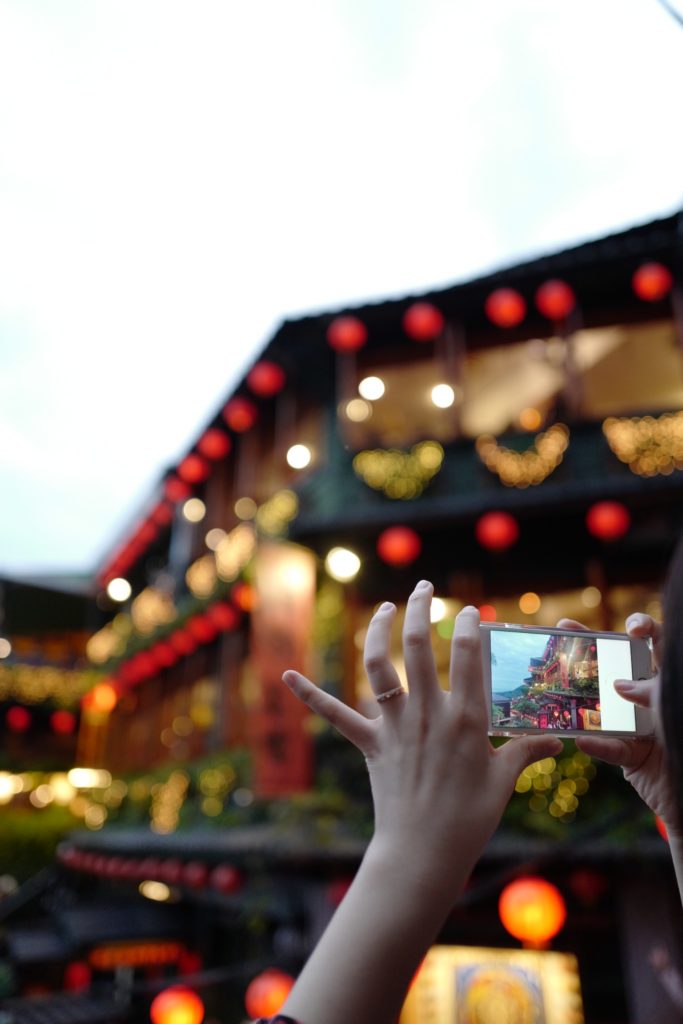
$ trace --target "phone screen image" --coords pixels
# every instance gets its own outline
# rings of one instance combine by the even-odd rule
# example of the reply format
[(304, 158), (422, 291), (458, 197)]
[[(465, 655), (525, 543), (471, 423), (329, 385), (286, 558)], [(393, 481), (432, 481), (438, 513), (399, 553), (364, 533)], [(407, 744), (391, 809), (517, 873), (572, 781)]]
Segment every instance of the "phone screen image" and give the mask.
[(522, 729), (636, 732), (636, 715), (634, 706), (618, 695), (613, 686), (614, 679), (633, 679), (631, 645), (627, 638), (597, 636), (587, 633), (560, 634), (503, 629), (490, 631), (492, 699), (492, 724), (495, 730)]

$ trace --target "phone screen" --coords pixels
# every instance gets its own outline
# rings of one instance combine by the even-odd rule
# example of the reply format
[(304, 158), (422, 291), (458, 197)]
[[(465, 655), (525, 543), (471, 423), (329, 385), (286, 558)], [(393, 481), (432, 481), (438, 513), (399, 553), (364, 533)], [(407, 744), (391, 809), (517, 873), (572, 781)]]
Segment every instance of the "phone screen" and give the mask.
[(636, 732), (635, 706), (616, 694), (612, 683), (619, 678), (632, 679), (633, 672), (630, 641), (626, 638), (597, 636), (587, 632), (574, 632), (570, 634), (535, 632), (507, 628), (490, 630), (490, 646), (492, 693), (492, 725), (494, 729), (525, 729)]

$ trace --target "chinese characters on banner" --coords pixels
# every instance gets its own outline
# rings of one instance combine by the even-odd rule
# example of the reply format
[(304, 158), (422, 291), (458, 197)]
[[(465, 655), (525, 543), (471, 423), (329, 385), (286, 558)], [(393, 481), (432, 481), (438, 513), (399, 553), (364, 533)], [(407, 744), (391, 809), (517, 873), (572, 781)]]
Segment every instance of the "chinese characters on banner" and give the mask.
[(289, 692), (282, 682), (282, 673), (291, 667), (307, 674), (313, 625), (316, 575), (315, 559), (311, 552), (290, 543), (263, 542), (259, 546), (255, 561), (256, 605), (252, 614), (251, 657), (260, 693), (251, 728), (251, 739), (254, 756), (254, 785), (259, 797), (277, 797), (310, 788), (312, 769), (312, 748), (310, 735), (303, 726), (308, 711)]

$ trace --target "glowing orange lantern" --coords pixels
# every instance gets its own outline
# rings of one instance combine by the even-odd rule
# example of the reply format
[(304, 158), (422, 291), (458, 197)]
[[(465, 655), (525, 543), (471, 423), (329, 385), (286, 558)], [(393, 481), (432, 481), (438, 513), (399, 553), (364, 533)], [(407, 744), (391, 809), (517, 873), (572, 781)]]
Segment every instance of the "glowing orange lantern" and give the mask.
[(237, 433), (242, 433), (250, 430), (255, 423), (258, 417), (258, 412), (256, 406), (249, 399), (238, 396), (228, 401), (224, 408), (222, 415), (229, 427)]
[(384, 530), (378, 538), (376, 547), (380, 558), (388, 564), (397, 567), (402, 567), (410, 564), (416, 560), (422, 550), (422, 542), (420, 536), (411, 528), (404, 526), (395, 526)]
[(71, 711), (60, 709), (53, 712), (50, 717), (50, 723), (53, 732), (60, 735), (68, 735), (74, 733), (76, 726), (76, 717)]
[(528, 876), (517, 879), (504, 888), (499, 899), (499, 914), (501, 921), (508, 932), (516, 938), (530, 945), (543, 945), (553, 938), (562, 928), (566, 919), (566, 907), (564, 899), (557, 887), (540, 877)]
[(90, 709), (99, 713), (109, 713), (115, 708), (118, 701), (118, 695), (114, 686), (106, 682), (101, 682), (96, 685), (88, 695), (89, 699), (88, 704)]
[(603, 541), (612, 541), (621, 538), (628, 530), (630, 526), (630, 515), (627, 508), (621, 503), (614, 501), (602, 501), (590, 506), (586, 516), (586, 527), (592, 535)]
[(238, 608), (247, 613), (253, 611), (256, 605), (257, 599), (257, 593), (253, 586), (245, 582), (237, 582), (234, 586), (231, 592), (232, 599)]
[(191, 453), (182, 460), (178, 467), (177, 472), (180, 479), (189, 484), (196, 484), (205, 480), (210, 474), (210, 466), (208, 462), (198, 454)]
[(403, 326), (406, 334), (414, 340), (420, 342), (426, 342), (431, 341), (438, 337), (443, 331), (445, 320), (443, 315), (437, 307), (427, 302), (416, 302), (408, 308), (403, 317)]
[(635, 271), (632, 278), (632, 286), (635, 293), (641, 300), (652, 302), (660, 301), (670, 292), (673, 282), (671, 272), (663, 264), (656, 262), (649, 262), (644, 264)]
[(245, 995), (245, 1005), (247, 1013), (251, 1018), (270, 1017), (277, 1013), (282, 1007), (294, 984), (294, 978), (279, 969), (269, 968), (254, 978), (247, 988)]
[(331, 322), (327, 330), (327, 339), (330, 346), (337, 352), (351, 352), (356, 351), (364, 346), (367, 340), (367, 330), (362, 321), (354, 316), (346, 315), (337, 317)]
[(200, 1024), (204, 1019), (205, 1010), (204, 1005), (198, 994), (191, 989), (180, 985), (176, 985), (166, 989), (157, 995), (152, 1002), (150, 1008), (150, 1018), (153, 1024)]
[(576, 305), (576, 301), (574, 293), (570, 286), (560, 279), (552, 279), (547, 281), (538, 288), (535, 297), (536, 306), (542, 315), (555, 322), (563, 320), (572, 312)]
[(202, 436), (197, 443), (197, 449), (199, 453), (210, 460), (215, 461), (223, 458), (230, 452), (232, 445), (231, 439), (224, 431), (217, 428), (209, 428)]
[(167, 499), (174, 503), (185, 499), (190, 496), (191, 490), (185, 483), (176, 476), (169, 476), (165, 482), (164, 487), (164, 493)]
[(490, 294), (485, 303), (485, 311), (488, 318), (497, 326), (507, 328), (517, 326), (524, 318), (526, 314), (526, 302), (520, 293), (511, 288), (500, 288)]
[(286, 376), (282, 366), (267, 360), (262, 360), (254, 365), (247, 376), (247, 385), (253, 393), (260, 397), (270, 397), (280, 392), (286, 383)]
[(503, 551), (516, 542), (519, 536), (519, 527), (514, 517), (505, 511), (491, 511), (480, 517), (475, 526), (475, 532), (478, 542), (487, 549), (495, 551)]
[(18, 733), (24, 733), (30, 728), (31, 722), (31, 714), (27, 709), (19, 705), (15, 705), (8, 710), (5, 717), (5, 722), (7, 727), (11, 732)]

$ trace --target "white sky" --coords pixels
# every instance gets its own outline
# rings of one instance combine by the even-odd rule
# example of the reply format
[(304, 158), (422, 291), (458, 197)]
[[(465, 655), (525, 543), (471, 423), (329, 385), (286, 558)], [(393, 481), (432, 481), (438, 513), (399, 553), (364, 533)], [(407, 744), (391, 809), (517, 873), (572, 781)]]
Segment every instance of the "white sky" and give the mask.
[(146, 497), (162, 469), (180, 456), (284, 316), (448, 284), (492, 267), (673, 211), (682, 201), (680, 98), (683, 94), (683, 32), (655, 0), (260, 0), (0, 0), (0, 573), (92, 568)]

